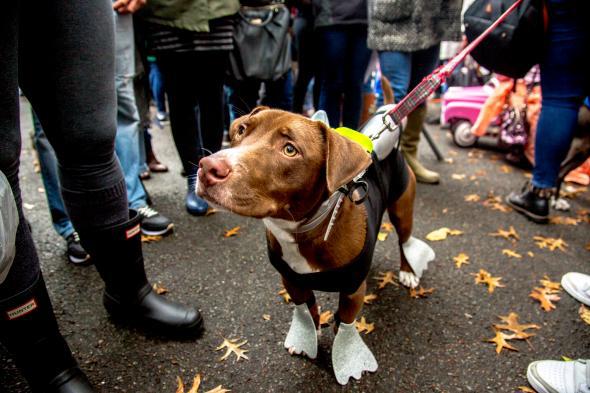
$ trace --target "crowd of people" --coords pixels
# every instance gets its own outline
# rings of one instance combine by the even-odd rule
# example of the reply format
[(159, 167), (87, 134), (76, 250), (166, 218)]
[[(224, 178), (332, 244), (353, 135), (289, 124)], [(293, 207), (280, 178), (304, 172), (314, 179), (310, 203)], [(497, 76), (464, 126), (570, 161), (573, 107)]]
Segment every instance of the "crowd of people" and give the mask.
[[(76, 2), (58, 0), (29, 7), (20, 1), (6, 3), (0, 18), (0, 107), (0, 208), (0, 342), (8, 349), (34, 392), (95, 392), (60, 333), (39, 264), (30, 229), (24, 216), (18, 175), (21, 144), (19, 121), (19, 88), (33, 106), (34, 140), (53, 225), (66, 242), (68, 259), (75, 264), (94, 264), (105, 284), (103, 301), (108, 313), (137, 325), (150, 327), (170, 337), (199, 337), (204, 322), (196, 307), (175, 303), (155, 293), (145, 273), (140, 234), (165, 235), (173, 231), (174, 223), (154, 208), (143, 184), (154, 173), (169, 171), (155, 156), (150, 129), (169, 123), (186, 182), (185, 206), (189, 215), (204, 216), (210, 206), (194, 192), (199, 160), (221, 148), (231, 118), (250, 112), (258, 104), (309, 115), (309, 107), (325, 110), (331, 125), (358, 129), (362, 117), (364, 88), (375, 64), (390, 83), (396, 103), (403, 99), (418, 83), (441, 63), (441, 42), (461, 42), (461, 13), (472, 1), (452, 0), (299, 0), (286, 3), (267, 0), (131, 0)], [(535, 140), (533, 178), (521, 191), (508, 195), (507, 203), (537, 223), (548, 222), (550, 197), (554, 196), (560, 165), (567, 153), (578, 125), (578, 112), (589, 92), (588, 56), (589, 32), (583, 0), (547, 0), (546, 52), (539, 67), (542, 101)], [(236, 72), (248, 60), (239, 58), (237, 30), (247, 10), (258, 10), (262, 16), (249, 23), (262, 24), (279, 14), (277, 6), (288, 10), (290, 24), (283, 38), (289, 47), (288, 67), (276, 67), (265, 77)], [(528, 370), (529, 381), (540, 392), (590, 392), (590, 365), (583, 361), (568, 363), (533, 363)], [(418, 158), (418, 146), (427, 108), (423, 103), (409, 115), (400, 143), (404, 157), (420, 183), (440, 183), (440, 174), (423, 166)], [(590, 277), (579, 274), (564, 276), (563, 287), (577, 299), (590, 306)], [(298, 66), (291, 67), (291, 56)]]

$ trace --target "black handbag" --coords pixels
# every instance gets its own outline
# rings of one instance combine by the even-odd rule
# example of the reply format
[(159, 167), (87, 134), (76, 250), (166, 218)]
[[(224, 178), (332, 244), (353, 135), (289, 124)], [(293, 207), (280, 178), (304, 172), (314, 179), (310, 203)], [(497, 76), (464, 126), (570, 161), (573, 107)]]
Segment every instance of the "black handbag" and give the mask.
[(230, 70), (233, 77), (238, 80), (252, 79), (264, 81), (269, 80), (277, 80), (287, 72), (291, 66), (289, 25), (290, 21), (290, 12), (282, 3), (256, 7), (241, 7), (237, 24), (234, 30), (234, 49), (230, 55)]
[[(543, 0), (523, 0), (521, 4), (485, 39), (475, 48), (471, 54), (480, 65), (494, 72), (514, 78), (521, 78), (536, 64), (540, 62), (543, 52), (545, 37)], [(464, 15), (464, 24), (466, 37), (469, 42), (475, 39), (488, 27), (508, 8), (513, 4), (515, 0), (475, 0), (473, 4), (467, 9)]]

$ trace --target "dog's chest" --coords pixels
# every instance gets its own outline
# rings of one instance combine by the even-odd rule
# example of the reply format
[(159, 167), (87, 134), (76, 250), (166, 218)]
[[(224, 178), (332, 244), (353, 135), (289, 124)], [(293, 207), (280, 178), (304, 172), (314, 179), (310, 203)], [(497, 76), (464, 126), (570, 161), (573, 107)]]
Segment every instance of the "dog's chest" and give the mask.
[(296, 222), (290, 222), (285, 220), (266, 218), (263, 221), (265, 225), (279, 243), (282, 251), (282, 258), (294, 272), (301, 274), (312, 273), (316, 271), (311, 266), (306, 259), (301, 253), (292, 231), (300, 224)]

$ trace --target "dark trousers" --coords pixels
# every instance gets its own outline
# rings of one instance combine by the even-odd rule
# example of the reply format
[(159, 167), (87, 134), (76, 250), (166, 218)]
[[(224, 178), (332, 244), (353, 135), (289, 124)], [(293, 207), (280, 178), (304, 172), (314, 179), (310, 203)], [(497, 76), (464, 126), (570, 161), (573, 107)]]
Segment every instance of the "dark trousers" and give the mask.
[(315, 78), (313, 93), (313, 104), (316, 109), (319, 104), (319, 98), (321, 83), (318, 77), (318, 49), (317, 37), (315, 34), (313, 26), (313, 18), (297, 17), (294, 22), (294, 44), (296, 47), (298, 66), (298, 71), (293, 90), (293, 112), (298, 113), (302, 113), (305, 99), (310, 81)]
[[(282, 110), (291, 111), (293, 104), (292, 70), (289, 70), (281, 77), (273, 81), (247, 80), (241, 81), (233, 80), (229, 81), (229, 85), (232, 89), (232, 93), (230, 97), (230, 102), (231, 108), (237, 116), (247, 114), (259, 104)], [(260, 97), (260, 91), (264, 84), (264, 94)]]
[(198, 162), (203, 157), (218, 151), (221, 147), (223, 137), (224, 115), (224, 107), (223, 86), (225, 74), (228, 66), (229, 52), (225, 51), (196, 51), (164, 54), (158, 56), (158, 63), (165, 81), (168, 100), (171, 127), (174, 141), (184, 169), (187, 175), (195, 174), (198, 168)]
[(6, 281), (0, 285), (0, 299), (5, 298), (29, 286), (38, 273), (39, 265), (30, 233), (23, 214), (18, 176), (21, 136), (19, 125), (19, 85), (32, 104), (58, 159), (63, 198), (70, 217), (76, 229), (84, 228), (93, 229), (123, 222), (129, 218), (124, 178), (114, 154), (117, 112), (115, 91), (114, 36), (112, 6), (109, 0), (82, 2), (57, 0), (48, 2), (36, 2), (34, 7), (27, 6), (23, 1), (12, 1), (4, 4), (0, 17), (0, 120), (0, 169), (8, 178), (16, 201), (20, 220), (17, 235), (15, 260)]

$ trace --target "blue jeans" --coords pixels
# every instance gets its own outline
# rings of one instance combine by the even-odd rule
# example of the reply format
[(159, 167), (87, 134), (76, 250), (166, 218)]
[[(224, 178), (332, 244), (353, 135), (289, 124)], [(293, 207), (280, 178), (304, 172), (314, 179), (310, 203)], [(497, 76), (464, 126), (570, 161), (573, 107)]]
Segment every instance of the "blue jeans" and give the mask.
[(117, 97), (117, 129), (115, 141), (115, 151), (123, 171), (126, 185), (129, 208), (136, 209), (147, 205), (147, 196), (138, 175), (140, 170), (141, 161), (140, 156), (140, 140), (139, 117), (133, 87), (133, 79), (135, 71), (134, 56), (134, 44), (133, 23), (131, 15), (120, 15), (115, 13), (116, 30), (115, 41), (115, 65), (116, 71), (115, 82)]
[(548, 0), (549, 27), (546, 51), (540, 64), (542, 96), (542, 107), (535, 140), (535, 166), (533, 170), (533, 185), (540, 188), (555, 188), (561, 162), (567, 154), (577, 126), (578, 112), (584, 98), (589, 92), (588, 86), (589, 82), (588, 74), (590, 70), (589, 53), (589, 25), (587, 20), (587, 13), (580, 10), (582, 1), (574, 0)]
[(34, 140), (35, 148), (37, 152), (41, 171), (41, 175), (50, 212), (53, 226), (57, 233), (65, 239), (74, 232), (74, 228), (66, 210), (60, 191), (61, 186), (60, 184), (57, 158), (53, 149), (47, 138), (39, 120), (34, 112), (32, 111), (34, 130)]
[(334, 26), (317, 28), (317, 32), (320, 44), (318, 49), (321, 65), (322, 63), (319, 108), (326, 111), (332, 127), (344, 126), (355, 129), (359, 126), (359, 122), (362, 103), (362, 89), (364, 77), (370, 58), (371, 52), (367, 46), (367, 25), (350, 25), (348, 26)]
[(155, 102), (158, 112), (164, 113), (166, 112), (165, 91), (163, 77), (157, 64), (157, 62), (153, 61), (148, 61), (149, 67), (149, 82), (153, 98)]
[(382, 73), (390, 82), (396, 102), (401, 101), (423, 78), (434, 70), (438, 64), (439, 60), (439, 45), (438, 44), (429, 48), (412, 52), (386, 51), (379, 53), (379, 60)]

